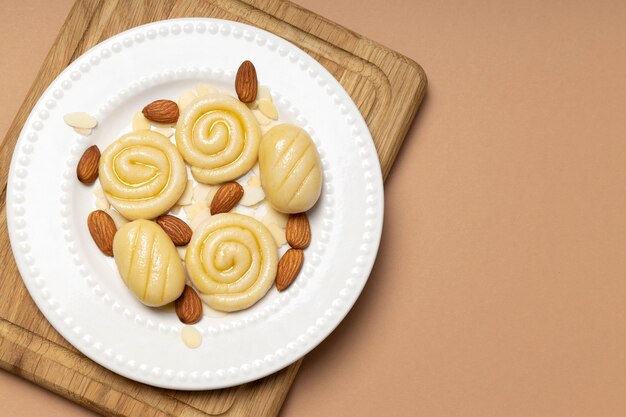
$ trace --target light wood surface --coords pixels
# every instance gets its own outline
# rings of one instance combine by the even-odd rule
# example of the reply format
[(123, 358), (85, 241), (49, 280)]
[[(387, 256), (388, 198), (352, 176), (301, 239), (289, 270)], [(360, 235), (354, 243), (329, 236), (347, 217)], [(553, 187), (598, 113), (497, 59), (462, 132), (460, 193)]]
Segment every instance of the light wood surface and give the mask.
[(7, 237), (5, 203), (7, 170), (14, 145), (22, 125), (30, 110), (47, 85), (75, 58), (97, 43), (125, 29), (151, 21), (174, 17), (201, 16), (224, 18), (252, 24), (273, 32), (300, 46), (325, 66), (344, 86), (362, 112), (374, 137), (385, 177), (388, 173), (423, 96), (427, 81), (420, 67), (408, 59), (289, 2), (221, 0), (206, 2), (186, 0), (152, 2), (148, 5), (133, 1), (94, 1), (84, 0), (75, 4), (7, 134), (0, 151), (0, 211), (0, 253), (4, 266), (0, 290), (5, 297), (20, 301), (0, 305), (0, 366), (98, 412), (108, 415), (141, 416), (198, 416), (224, 414), (241, 416), (276, 415), (298, 370), (301, 361), (263, 380), (228, 389), (196, 393), (169, 391), (138, 384), (109, 372), (82, 356), (55, 332), (41, 315), (26, 292), (13, 260)]

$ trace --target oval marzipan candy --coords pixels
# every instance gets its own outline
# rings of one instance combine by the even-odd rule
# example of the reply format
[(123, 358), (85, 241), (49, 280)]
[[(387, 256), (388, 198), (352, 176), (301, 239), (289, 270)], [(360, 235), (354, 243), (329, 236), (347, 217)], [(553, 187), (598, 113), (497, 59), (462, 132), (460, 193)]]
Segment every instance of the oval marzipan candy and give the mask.
[(312, 139), (305, 131), (297, 126), (289, 124), (281, 124), (270, 129), (263, 137), (259, 151), (259, 164), (261, 183), (267, 199), (276, 210), (285, 213), (298, 213), (307, 211), (316, 203), (320, 195), (322, 186), (322, 175), (320, 158)]
[(184, 267), (175, 247), (168, 235), (153, 221), (139, 219), (126, 224), (116, 232), (113, 242), (113, 252), (115, 261), (121, 276), (127, 286), (144, 305), (155, 307), (162, 306), (176, 300), (181, 294), (185, 285)]

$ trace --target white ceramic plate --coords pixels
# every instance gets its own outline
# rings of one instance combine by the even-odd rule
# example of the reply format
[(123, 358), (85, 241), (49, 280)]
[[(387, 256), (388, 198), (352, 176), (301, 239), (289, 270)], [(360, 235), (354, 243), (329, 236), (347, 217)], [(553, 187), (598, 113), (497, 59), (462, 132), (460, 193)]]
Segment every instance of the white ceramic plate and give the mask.
[[(384, 201), (380, 166), (370, 133), (356, 106), (341, 86), (319, 63), (291, 43), (257, 28), (225, 20), (192, 18), (162, 21), (132, 29), (102, 42), (72, 63), (48, 88), (33, 109), (18, 139), (9, 174), (7, 204), (9, 233), (17, 264), (30, 294), (48, 320), (72, 345), (101, 365), (128, 378), (160, 387), (195, 390), (227, 387), (263, 377), (292, 363), (319, 344), (343, 319), (359, 296), (373, 265), (381, 235)], [(95, 209), (92, 188), (78, 183), (74, 169), (83, 150), (95, 143), (102, 149), (130, 128), (132, 114), (154, 99), (175, 97), (202, 81), (231, 91), (237, 66), (246, 58), (254, 62), (261, 84), (269, 86), (282, 121), (298, 124), (311, 134), (320, 152), (325, 180), (322, 197), (310, 215), (313, 239), (300, 276), (288, 290), (279, 294), (273, 287), (265, 298), (250, 309), (218, 318), (205, 318), (195, 326), (203, 336), (203, 344), (193, 351), (182, 343), (180, 333), (183, 326), (174, 313), (151, 309), (140, 304), (123, 284), (112, 260), (99, 253), (86, 228), (86, 216)], [(81, 137), (63, 123), (63, 114), (81, 110), (95, 115), (100, 124), (91, 136)]]

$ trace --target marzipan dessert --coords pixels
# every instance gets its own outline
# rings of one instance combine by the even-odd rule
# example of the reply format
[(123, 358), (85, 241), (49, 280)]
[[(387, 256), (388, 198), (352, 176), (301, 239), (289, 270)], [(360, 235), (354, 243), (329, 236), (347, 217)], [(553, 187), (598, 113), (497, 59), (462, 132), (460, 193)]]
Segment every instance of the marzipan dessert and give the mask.
[[(234, 85), (235, 95), (206, 84), (198, 84), (194, 91), (184, 91), (176, 101), (164, 99), (154, 101), (132, 115), (131, 131), (116, 139), (101, 153), (95, 144), (86, 150), (77, 167), (77, 179), (87, 185), (93, 184), (96, 210), (87, 219), (88, 228), (97, 246), (105, 255), (113, 256), (120, 278), (139, 301), (148, 307), (159, 307), (175, 302), (175, 310), (182, 323), (193, 324), (201, 320), (206, 311), (234, 312), (250, 308), (275, 287), (277, 291), (285, 291), (296, 278), (304, 262), (305, 252), (311, 241), (311, 231), (306, 212), (315, 205), (321, 194), (323, 177), (319, 155), (313, 141), (307, 132), (298, 126), (277, 122), (279, 117), (268, 88), (257, 83), (255, 65), (246, 60), (237, 73)], [(66, 122), (79, 133), (94, 130), (98, 122), (82, 112), (66, 116)], [(188, 346), (197, 346), (198, 333), (186, 327), (185, 332), (196, 340)], [(279, 260), (279, 247), (289, 244), (289, 248)]]
[(148, 306), (159, 307), (174, 301), (181, 295), (185, 285), (185, 279), (184, 268), (173, 243), (169, 236), (154, 222), (142, 218), (128, 223), (116, 232), (113, 242), (113, 252), (116, 265), (125, 284), (141, 302)]
[(230, 312), (248, 308), (262, 298), (274, 283), (278, 263), (276, 243), (269, 230), (260, 222), (252, 217), (233, 213), (223, 213), (213, 216), (195, 231), (187, 249), (185, 261), (191, 281), (200, 293), (200, 297), (211, 307), (217, 310)]
[(176, 126), (176, 143), (181, 155), (191, 167), (191, 171), (195, 179), (199, 182), (207, 184), (218, 184), (236, 179), (250, 170), (257, 161), (259, 144), (261, 139), (261, 133), (260, 128), (253, 115), (246, 105), (233, 97), (217, 94), (213, 94), (193, 100), (183, 111)]
[(99, 164), (99, 180), (107, 198), (111, 204), (121, 215), (130, 220), (141, 219), (152, 219), (168, 211), (178, 200), (184, 191), (187, 183), (187, 173), (184, 161), (176, 148), (164, 135), (148, 130), (139, 130), (122, 136), (106, 148), (102, 154)]

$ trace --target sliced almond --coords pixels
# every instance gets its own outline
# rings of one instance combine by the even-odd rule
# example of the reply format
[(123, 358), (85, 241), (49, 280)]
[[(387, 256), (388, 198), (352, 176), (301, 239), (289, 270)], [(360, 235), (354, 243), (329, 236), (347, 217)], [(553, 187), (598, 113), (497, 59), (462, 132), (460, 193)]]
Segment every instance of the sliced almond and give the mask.
[(249, 207), (257, 204), (261, 202), (265, 197), (264, 191), (260, 186), (256, 186), (244, 185), (243, 188), (244, 191), (243, 196), (239, 202), (241, 205)]
[(248, 178), (247, 185), (252, 186), (261, 186), (260, 177), (253, 175)]
[(228, 182), (222, 185), (217, 191), (214, 196), (210, 206), (211, 213), (212, 215), (229, 212), (241, 199), (244, 193), (243, 187), (239, 183), (232, 181), (234, 182)]
[(162, 128), (158, 127), (155, 127), (153, 130), (158, 133), (159, 133), (168, 138), (169, 138), (173, 135), (175, 131), (173, 128), (169, 127)]
[(258, 108), (263, 114), (264, 115), (270, 119), (275, 120), (279, 119), (278, 118), (278, 112), (275, 106), (272, 102), (266, 100), (262, 100), (258, 102)]
[(97, 125), (97, 119), (91, 115), (85, 112), (73, 112), (73, 113), (64, 114), (63, 118), (66, 124), (74, 128), (85, 129), (94, 129)]
[(123, 217), (119, 212), (112, 208), (107, 208), (109, 209), (104, 210), (113, 220), (117, 229), (119, 229), (124, 225), (129, 222), (129, 220)]
[(94, 188), (93, 193), (96, 198), (95, 204), (96, 208), (100, 209), (101, 210), (105, 210), (109, 208), (110, 204), (103, 190), (100, 185), (98, 185)]
[(174, 205), (171, 209), (170, 207), (169, 213), (173, 215), (179, 215), (184, 206), (180, 205), (176, 204), (178, 205)]
[(183, 207), (185, 211), (187, 218), (189, 222), (192, 222), (193, 220), (200, 211), (204, 209), (208, 209), (209, 208), (205, 204), (197, 203), (193, 203), (195, 204), (185, 206)]
[(98, 177), (98, 171), (100, 158), (101, 154), (99, 149), (96, 145), (92, 145), (84, 151), (77, 165), (77, 176), (80, 181), (85, 184), (92, 184)]
[(274, 102), (273, 101), (269, 88), (267, 86), (259, 85), (258, 87), (256, 101), (259, 102), (263, 100), (266, 100), (270, 102)]
[(186, 257), (186, 254), (187, 246), (178, 246), (176, 248), (180, 258), (184, 261)]
[(95, 203), (95, 205), (97, 209), (105, 211), (109, 209), (111, 206), (109, 202), (106, 198), (101, 198), (103, 199), (97, 199)]
[(186, 187), (182, 195), (177, 202), (176, 205), (183, 206), (188, 205), (192, 203), (193, 189), (193, 181), (188, 179)]
[(196, 85), (196, 89), (198, 97), (214, 94), (218, 93), (218, 89), (208, 84), (204, 84), (200, 83), (197, 84)]
[(235, 80), (235, 89), (239, 98), (239, 100), (245, 103), (249, 103), (255, 101), (257, 94), (258, 84), (256, 70), (251, 61), (245, 60), (240, 66), (237, 72)]
[(279, 247), (287, 243), (285, 229), (274, 223), (265, 224), (264, 222), (265, 225), (271, 233), (275, 240), (278, 247)]
[(292, 248), (300, 249), (304, 249), (309, 246), (311, 239), (311, 231), (309, 222), (306, 213), (300, 213), (296, 214), (290, 214), (286, 227), (286, 240)]
[(113, 256), (113, 239), (117, 230), (113, 219), (105, 212), (101, 210), (98, 210), (93, 212), (88, 216), (87, 223), (89, 231), (94, 241), (100, 250), (105, 254), (109, 256)]
[(193, 324), (198, 322), (202, 318), (203, 312), (202, 302), (194, 289), (190, 286), (186, 285), (180, 297), (175, 302), (175, 309), (178, 317), (184, 324)]
[(288, 215), (283, 213), (279, 212), (271, 207), (272, 206), (267, 205), (265, 214), (261, 221), (266, 225), (274, 223), (275, 224), (282, 228), (286, 227), (288, 220)]
[(291, 285), (299, 273), (302, 267), (304, 259), (304, 253), (302, 250), (291, 248), (281, 258), (278, 264), (277, 275), (276, 274), (275, 284), (278, 291), (283, 291)]
[(196, 230), (206, 221), (211, 217), (211, 213), (209, 208), (205, 207), (201, 208), (190, 221), (190, 225), (191, 229), (195, 231)]
[(149, 120), (145, 118), (145, 117), (142, 112), (138, 111), (133, 117), (131, 125), (133, 131), (140, 130), (145, 130), (150, 129), (151, 125)]
[(184, 110), (191, 102), (197, 98), (196, 92), (192, 91), (186, 91), (188, 92), (184, 92), (179, 96), (178, 101), (178, 105), (180, 109), (180, 110)]
[(219, 188), (219, 186), (213, 185), (202, 184), (198, 184), (194, 186), (192, 198), (192, 204), (202, 204), (206, 207), (208, 207), (213, 199), (213, 197)]
[(74, 126), (73, 130), (78, 134), (82, 136), (90, 136), (92, 133), (93, 129), (85, 128), (75, 128)]
[(260, 110), (256, 109), (255, 108), (252, 112), (255, 117), (257, 121), (261, 126), (265, 126), (271, 123), (273, 121), (272, 120), (265, 116)]

